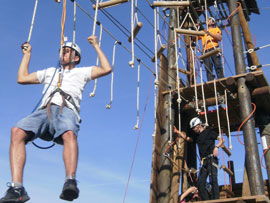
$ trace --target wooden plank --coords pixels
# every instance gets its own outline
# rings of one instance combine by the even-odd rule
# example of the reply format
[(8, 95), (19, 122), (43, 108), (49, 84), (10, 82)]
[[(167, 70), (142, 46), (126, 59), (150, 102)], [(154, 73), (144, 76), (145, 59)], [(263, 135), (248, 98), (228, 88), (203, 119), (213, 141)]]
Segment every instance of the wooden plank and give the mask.
[[(133, 31), (134, 40), (136, 37), (136, 36), (140, 30), (142, 28), (143, 24), (142, 22), (138, 22), (134, 30)], [(128, 40), (130, 43), (131, 41), (131, 35)]]
[(151, 4), (155, 7), (185, 7), (190, 5), (190, 2), (188, 1), (153, 1), (153, 4)]
[[(128, 2), (128, 0), (110, 0), (108, 1), (99, 3), (98, 5), (98, 9), (100, 9), (110, 7), (112, 6), (119, 5), (119, 4)], [(94, 3), (93, 5), (93, 9), (96, 9), (96, 5)]]
[(176, 33), (190, 36), (204, 36), (205, 34), (205, 32), (201, 31), (191, 30), (185, 29), (175, 28), (175, 31)]

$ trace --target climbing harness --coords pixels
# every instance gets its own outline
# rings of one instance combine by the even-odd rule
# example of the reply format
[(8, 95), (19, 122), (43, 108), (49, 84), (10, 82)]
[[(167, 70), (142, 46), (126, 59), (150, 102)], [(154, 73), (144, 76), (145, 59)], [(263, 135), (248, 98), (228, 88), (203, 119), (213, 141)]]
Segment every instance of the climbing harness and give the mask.
[(113, 92), (114, 76), (114, 70), (115, 56), (115, 52), (116, 46), (119, 42), (120, 41), (115, 41), (113, 48), (113, 52), (112, 63), (111, 80), (111, 97), (110, 102), (107, 106), (106, 104), (106, 109), (110, 109), (112, 104), (113, 98)]

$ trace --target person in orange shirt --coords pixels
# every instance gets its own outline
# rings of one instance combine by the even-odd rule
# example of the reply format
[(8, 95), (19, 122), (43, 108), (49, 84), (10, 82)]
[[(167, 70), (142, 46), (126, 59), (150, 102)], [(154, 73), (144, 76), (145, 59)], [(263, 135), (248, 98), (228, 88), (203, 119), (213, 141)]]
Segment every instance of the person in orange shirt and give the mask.
[[(215, 25), (215, 20), (213, 17), (209, 17), (206, 22), (208, 26), (208, 30), (204, 30), (205, 34), (204, 36), (199, 38), (202, 40), (203, 50), (203, 52), (206, 53), (215, 49), (219, 47), (219, 43), (222, 39), (222, 34), (221, 30), (217, 27)], [(208, 81), (214, 80), (215, 76), (213, 73), (213, 65), (215, 66), (215, 70), (216, 72), (217, 78), (223, 78), (224, 76), (223, 69), (221, 61), (221, 56), (218, 52), (218, 54), (210, 56), (210, 57), (204, 59), (203, 62), (206, 68), (207, 78)]]

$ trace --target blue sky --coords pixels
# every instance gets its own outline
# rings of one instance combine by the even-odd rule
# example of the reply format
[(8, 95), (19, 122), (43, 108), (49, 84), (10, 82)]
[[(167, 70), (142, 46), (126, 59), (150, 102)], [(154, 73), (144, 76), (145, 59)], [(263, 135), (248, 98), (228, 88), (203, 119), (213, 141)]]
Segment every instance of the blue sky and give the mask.
[[(117, 46), (116, 51), (114, 71), (114, 99), (110, 111), (104, 107), (110, 102), (110, 89), (111, 77), (109, 76), (99, 79), (95, 98), (90, 98), (89, 94), (93, 88), (93, 81), (86, 86), (81, 105), (81, 112), (82, 122), (78, 140), (80, 153), (77, 176), (81, 193), (79, 199), (74, 201), (80, 203), (90, 202), (99, 203), (118, 203), (123, 201), (124, 195), (136, 142), (140, 134), (140, 140), (125, 202), (132, 203), (149, 202), (149, 196), (154, 120), (154, 96), (152, 74), (145, 66), (141, 65), (140, 98), (140, 127), (143, 113), (145, 111), (144, 120), (141, 131), (132, 129), (136, 123), (136, 113), (137, 63), (134, 69), (130, 68), (127, 62), (131, 60), (131, 56), (123, 47)], [(0, 166), (1, 170), (0, 183), (0, 191), (1, 197), (7, 189), (5, 183), (11, 181), (8, 154), (10, 138), (10, 129), (20, 119), (30, 113), (40, 98), (42, 85), (32, 85), (24, 86), (16, 83), (17, 72), (22, 56), (20, 45), (27, 40), (34, 6), (34, 1), (19, 0), (21, 1), (3, 0), (0, 8), (1, 44), (2, 48), (0, 52), (2, 68), (2, 73), (0, 77), (1, 88), (0, 129)], [(57, 203), (63, 202), (59, 197), (65, 177), (62, 156), (62, 146), (57, 146), (47, 150), (40, 150), (30, 144), (27, 147), (27, 160), (24, 175), (24, 184), (31, 198), (30, 203), (46, 203), (50, 202)], [(61, 31), (60, 24), (62, 5), (51, 1), (39, 1), (34, 28), (30, 42), (32, 46), (32, 57), (30, 65), (30, 72), (57, 65)], [(79, 9), (77, 9), (76, 40), (82, 50), (82, 59), (81, 66), (96, 65), (96, 54), (86, 40), (88, 36), (92, 34), (93, 21)], [(256, 37), (257, 46), (262, 46), (270, 43), (268, 35), (270, 28), (265, 24), (270, 15), (270, 2), (266, 0), (258, 0), (261, 15), (251, 14), (250, 30)], [(233, 136), (233, 153), (231, 160), (236, 160), (235, 167), (238, 182), (242, 181), (243, 171), (244, 147), (239, 145), (237, 139)], [(130, 31), (130, 2), (119, 6), (106, 9)], [(138, 36), (154, 53), (154, 30), (144, 17), (138, 12), (138, 19), (144, 23), (143, 29)], [(127, 41), (127, 37), (120, 32), (100, 11), (97, 18), (124, 46), (130, 49), (131, 45)], [(73, 4), (67, 0), (67, 15), (65, 31), (65, 36), (72, 41), (73, 15)], [(101, 46), (110, 61), (112, 61), (112, 53), (114, 40), (104, 31)], [(224, 45), (224, 54), (234, 73), (232, 49), (226, 35), (223, 33)], [(153, 11), (148, 5), (146, 1), (138, 1), (138, 7), (147, 18), (154, 24)], [(261, 64), (269, 64), (269, 47), (258, 51), (258, 54)], [(135, 54), (149, 67), (153, 70), (154, 64), (136, 47)], [(77, 1), (93, 17), (94, 12), (91, 1)], [(221, 185), (224, 181), (223, 172), (219, 171), (219, 179)], [(269, 77), (269, 67), (265, 67), (264, 69), (267, 80)], [(47, 146), (49, 144), (38, 140), (38, 144)], [(225, 67), (225, 75), (230, 76), (230, 71)], [(149, 100), (147, 100), (149, 85), (151, 85)], [(99, 36), (99, 26), (95, 34)], [(160, 20), (160, 29), (163, 22)], [(261, 144), (259, 148), (261, 153)]]

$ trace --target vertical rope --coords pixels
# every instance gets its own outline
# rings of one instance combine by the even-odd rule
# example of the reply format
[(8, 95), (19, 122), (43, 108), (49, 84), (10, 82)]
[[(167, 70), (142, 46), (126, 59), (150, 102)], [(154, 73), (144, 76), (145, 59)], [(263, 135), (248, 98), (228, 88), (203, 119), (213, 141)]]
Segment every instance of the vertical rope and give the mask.
[(205, 94), (204, 89), (203, 79), (202, 72), (202, 67), (200, 64), (200, 71), (201, 85), (202, 94), (203, 102), (204, 111), (205, 119), (205, 126), (209, 126), (208, 122), (207, 113), (206, 104), (205, 100), (205, 96), (204, 92)]
[(35, 3), (33, 14), (31, 24), (29, 33), (27, 42), (29, 42), (31, 38), (33, 28), (35, 19), (36, 12), (38, 3), (38, 0), (36, 0)]
[(225, 90), (224, 93), (225, 97), (226, 111), (227, 124), (228, 132), (229, 146), (230, 150), (232, 150), (232, 143), (231, 139), (230, 126), (229, 115), (228, 110), (227, 95), (227, 90)]
[(158, 59), (157, 54), (157, 18), (156, 7), (154, 10), (154, 22), (155, 20), (154, 27), (154, 31), (155, 47), (155, 73), (154, 90), (155, 88), (154, 92), (155, 96), (154, 94), (154, 108), (155, 106), (154, 112), (154, 116), (155, 122), (153, 136), (157, 135), (156, 134), (157, 126), (157, 100), (158, 102), (157, 98), (158, 84), (158, 72), (157, 57)]
[[(205, 15), (206, 21), (208, 19), (207, 14), (207, 0), (204, 1), (205, 5)], [(207, 29), (208, 31), (208, 24), (206, 22)]]
[(61, 21), (61, 42), (60, 47), (59, 60), (61, 61), (62, 54), (63, 52), (62, 47), (64, 43), (64, 30), (65, 26), (66, 10), (66, 0), (63, 0), (63, 7)]
[(73, 44), (75, 44), (76, 40), (76, 0), (74, 0), (74, 14), (73, 23), (74, 21), (73, 26)]
[(137, 79), (137, 122), (135, 126), (134, 125), (134, 130), (137, 130), (139, 126), (139, 98), (140, 82), (140, 60), (138, 60), (138, 64)]
[(106, 104), (106, 109), (110, 109), (112, 104), (113, 98), (113, 90), (114, 74), (114, 70), (115, 56), (115, 52), (116, 46), (118, 42), (119, 41), (115, 41), (113, 49), (112, 65), (111, 80), (111, 97), (110, 102), (107, 106)]
[(129, 64), (131, 68), (134, 68), (134, 0), (131, 0), (131, 44), (132, 58), (130, 62), (129, 60)]
[[(92, 97), (96, 96), (95, 95), (96, 90), (97, 86), (97, 80), (99, 79), (95, 79), (94, 83), (94, 87), (92, 92), (91, 92), (89, 96)], [(102, 34), (103, 28), (102, 23), (101, 25), (100, 23), (100, 28), (99, 43), (99, 48), (101, 45)], [(97, 55), (96, 66), (98, 66), (99, 62), (99, 58)]]
[(93, 30), (92, 35), (95, 35), (96, 28), (97, 16), (98, 12), (99, 0), (96, 0), (95, 15), (94, 15)]
[(169, 95), (169, 139), (170, 137), (169, 142), (169, 144), (172, 143), (173, 140), (172, 135), (172, 101), (171, 103), (172, 99), (171, 85), (169, 85), (169, 90), (170, 88)]
[(221, 136), (220, 120), (219, 113), (219, 109), (218, 102), (217, 93), (216, 84), (216, 80), (214, 80), (214, 90), (215, 94), (216, 106), (217, 117), (218, 125), (219, 132), (219, 136)]
[[(192, 57), (193, 70), (194, 84), (195, 96), (196, 112), (199, 113), (200, 111), (200, 109), (198, 107), (198, 100), (197, 85), (196, 71), (194, 59), (195, 55), (194, 57), (194, 52), (192, 48), (189, 49), (191, 49)], [(191, 43), (190, 46), (191, 48)]]
[[(178, 62), (177, 43), (177, 36), (175, 30), (174, 32), (174, 36), (175, 46), (175, 50), (176, 66), (176, 70), (177, 78), (176, 76), (177, 84), (177, 92), (178, 96), (177, 100), (178, 106), (178, 123), (179, 127), (178, 128), (181, 133), (181, 116), (180, 109), (181, 103), (182, 99), (181, 101), (180, 88), (180, 82), (179, 73), (178, 64), (179, 66)], [(180, 147), (180, 138), (179, 140), (179, 149)]]

